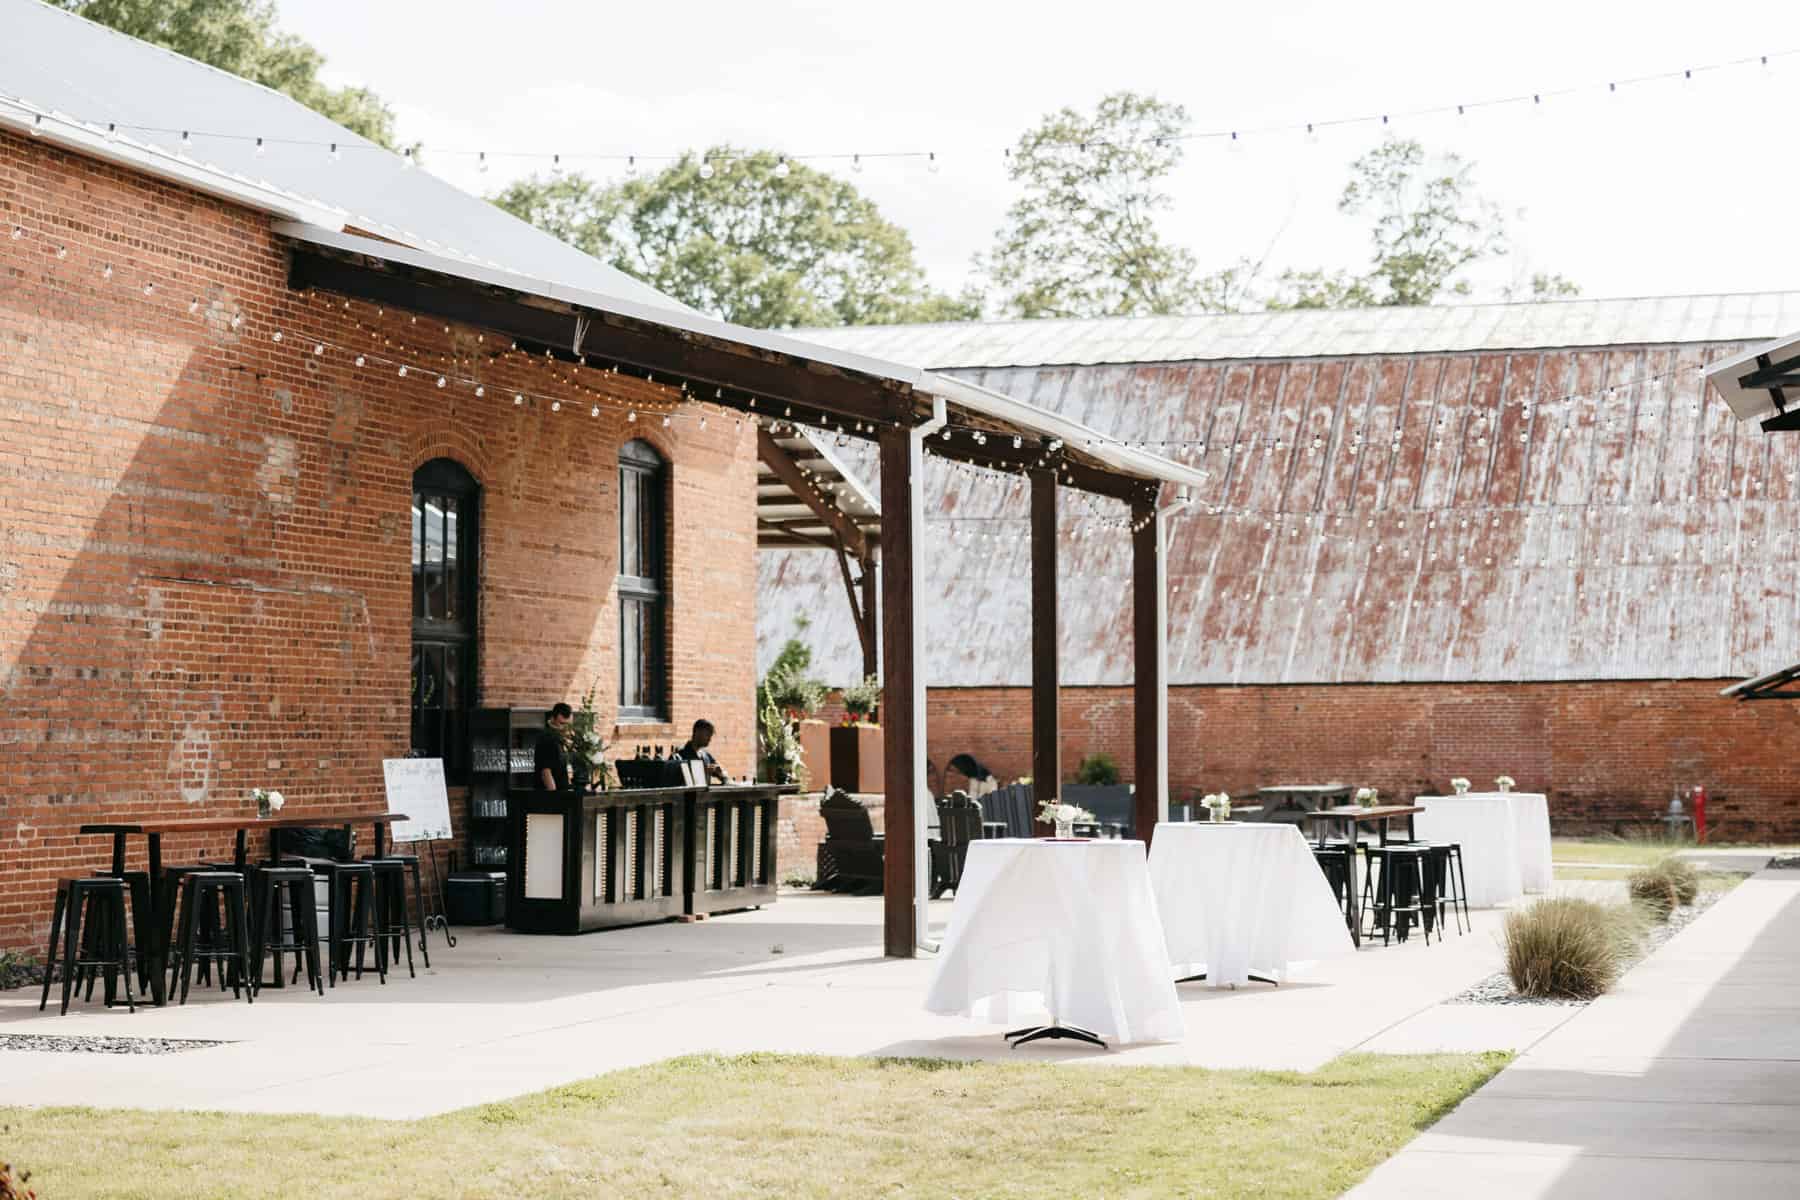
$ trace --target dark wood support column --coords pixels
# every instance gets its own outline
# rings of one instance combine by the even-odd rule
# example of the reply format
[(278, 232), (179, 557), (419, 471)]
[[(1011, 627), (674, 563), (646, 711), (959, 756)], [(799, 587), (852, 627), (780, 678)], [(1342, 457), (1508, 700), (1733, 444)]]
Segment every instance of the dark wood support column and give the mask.
[(884, 953), (891, 957), (914, 957), (921, 929), (917, 929), (915, 903), (917, 862), (924, 848), (916, 844), (915, 803), (923, 779), (924, 719), (922, 660), (922, 613), (917, 611), (918, 535), (922, 526), (922, 447), (909, 428), (884, 428), (879, 436), (880, 496), (882, 514), (881, 651), (884, 666), (882, 712), (884, 763)]
[(1156, 822), (1166, 814), (1167, 703), (1166, 680), (1166, 581), (1161, 542), (1162, 532), (1153, 502), (1139, 502), (1132, 505), (1132, 551), (1133, 575), (1135, 779), (1134, 824), (1136, 835), (1148, 844)]
[(1034, 799), (1038, 804), (1060, 796), (1060, 722), (1058, 702), (1059, 663), (1057, 475), (1053, 469), (1040, 469), (1030, 472), (1031, 604), (1032, 638), (1032, 758)]
[(879, 671), (878, 637), (880, 605), (878, 601), (878, 558), (872, 549), (860, 562), (860, 584), (862, 595), (862, 617), (868, 633), (862, 644), (864, 678), (877, 675)]

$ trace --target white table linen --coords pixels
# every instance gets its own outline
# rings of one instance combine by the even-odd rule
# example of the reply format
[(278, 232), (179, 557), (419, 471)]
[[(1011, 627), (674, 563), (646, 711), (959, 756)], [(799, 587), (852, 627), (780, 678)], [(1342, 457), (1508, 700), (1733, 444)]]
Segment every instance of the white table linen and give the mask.
[(1547, 798), (1544, 794), (1511, 792), (1491, 794), (1504, 796), (1510, 804), (1518, 827), (1520, 862), (1523, 887), (1526, 892), (1547, 893), (1553, 889), (1553, 872), (1550, 824), (1548, 814)]
[(1425, 810), (1414, 817), (1414, 835), (1421, 840), (1460, 843), (1468, 903), (1471, 908), (1493, 908), (1519, 899), (1524, 893), (1524, 874), (1521, 868), (1520, 824), (1508, 794), (1468, 794), (1453, 796), (1420, 796), (1414, 803)]
[(1056, 841), (1041, 839), (986, 839), (972, 842), (925, 1004), (927, 1011), (1004, 1025), (1060, 1024), (1082, 1028), (1127, 1043), (1183, 1040), (1186, 1032), (1151, 885), (1143, 843), (1137, 840)]
[(1233, 986), (1247, 982), (1252, 974), (1280, 982), (1313, 962), (1354, 951), (1343, 913), (1302, 832), (1290, 823), (1158, 823), (1152, 842), (1148, 868), (1175, 977), (1205, 973), (1210, 986)]

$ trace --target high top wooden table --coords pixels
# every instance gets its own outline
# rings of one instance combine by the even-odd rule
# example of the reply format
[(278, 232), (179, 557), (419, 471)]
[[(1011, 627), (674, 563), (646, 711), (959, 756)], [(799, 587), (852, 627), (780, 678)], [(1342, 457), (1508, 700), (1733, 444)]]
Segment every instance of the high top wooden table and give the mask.
[[(1421, 807), (1410, 805), (1381, 805), (1369, 807), (1350, 805), (1325, 808), (1305, 814), (1306, 819), (1320, 823), (1319, 843), (1324, 844), (1326, 823), (1345, 826), (1347, 834), (1353, 834), (1355, 825), (1379, 823), (1380, 845), (1388, 845), (1390, 821), (1402, 817), (1407, 818), (1409, 839), (1412, 835), (1412, 817), (1424, 811)], [(1355, 837), (1350, 836), (1352, 850), (1346, 886), (1347, 907), (1346, 918), (1353, 941), (1360, 947), (1360, 926), (1355, 865)]]
[(150, 917), (149, 978), (153, 1004), (160, 1006), (166, 1003), (164, 972), (167, 950), (164, 940), (168, 915), (159, 910), (158, 885), (162, 871), (161, 842), (162, 836), (212, 832), (235, 832), (235, 865), (240, 871), (248, 867), (247, 836), (251, 829), (268, 828), (271, 858), (275, 851), (276, 829), (341, 827), (348, 838), (357, 824), (371, 824), (374, 829), (374, 855), (379, 858), (385, 851), (388, 824), (409, 819), (405, 814), (390, 813), (384, 809), (343, 813), (263, 817), (237, 816), (158, 818), (129, 822), (100, 822), (81, 825), (79, 832), (84, 835), (105, 835), (113, 837), (112, 875), (125, 875), (127, 838), (138, 834), (146, 838)]

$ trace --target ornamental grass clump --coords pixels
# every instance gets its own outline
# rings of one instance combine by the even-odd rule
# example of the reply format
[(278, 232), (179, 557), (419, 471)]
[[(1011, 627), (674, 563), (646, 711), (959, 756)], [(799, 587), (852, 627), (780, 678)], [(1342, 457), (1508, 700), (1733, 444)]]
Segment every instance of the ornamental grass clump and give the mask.
[(1519, 994), (1536, 998), (1588, 1000), (1606, 991), (1618, 978), (1633, 949), (1637, 931), (1629, 910), (1571, 897), (1545, 898), (1507, 916), (1504, 929), (1506, 970)]
[(1677, 906), (1694, 904), (1700, 888), (1699, 874), (1690, 863), (1671, 855), (1651, 865), (1632, 872), (1627, 881), (1631, 898), (1661, 919), (1667, 920)]

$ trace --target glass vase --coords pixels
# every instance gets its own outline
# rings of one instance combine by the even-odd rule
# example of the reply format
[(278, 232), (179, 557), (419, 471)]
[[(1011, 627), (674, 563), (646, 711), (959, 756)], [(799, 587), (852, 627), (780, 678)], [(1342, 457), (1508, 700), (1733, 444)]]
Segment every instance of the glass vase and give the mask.
[(1059, 839), (1069, 839), (1073, 837), (1073, 822), (1059, 820), (1054, 823), (1055, 833), (1055, 837)]
[(1209, 808), (1209, 819), (1211, 823), (1226, 823), (1229, 819), (1229, 811), (1223, 807), (1217, 806)]
[(272, 810), (268, 799), (259, 799), (257, 802), (257, 815), (258, 819), (269, 819), (272, 815)]

